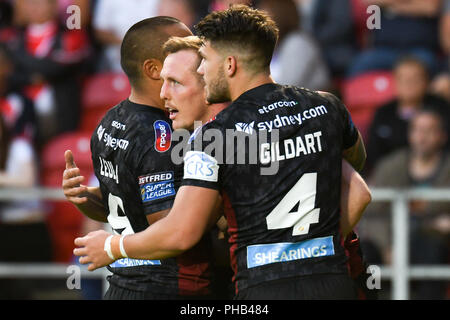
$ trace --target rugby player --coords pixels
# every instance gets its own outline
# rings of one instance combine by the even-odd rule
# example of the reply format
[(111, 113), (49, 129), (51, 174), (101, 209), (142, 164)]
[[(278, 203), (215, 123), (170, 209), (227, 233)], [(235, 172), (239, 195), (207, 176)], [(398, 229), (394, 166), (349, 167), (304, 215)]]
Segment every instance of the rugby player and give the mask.
[[(93, 134), (91, 140), (91, 148), (95, 174), (100, 182), (100, 188), (87, 187), (80, 184), (85, 180), (80, 174), (80, 170), (75, 166), (72, 153), (66, 150), (66, 169), (63, 175), (63, 187), (66, 197), (90, 218), (109, 223), (116, 234), (126, 235), (144, 230), (151, 224), (165, 216), (172, 204), (181, 179), (182, 167), (173, 165), (170, 156), (173, 147), (171, 122), (165, 114), (164, 103), (159, 96), (162, 84), (160, 73), (164, 57), (161, 45), (171, 36), (188, 36), (192, 34), (188, 28), (178, 20), (170, 17), (155, 17), (138, 22), (130, 28), (124, 37), (121, 48), (121, 65), (131, 84), (131, 92), (130, 97), (108, 111)], [(206, 239), (191, 250), (176, 258), (167, 259), (139, 260), (125, 258), (116, 261), (107, 267), (114, 274), (108, 278), (110, 284), (105, 299), (151, 299), (208, 298), (210, 294), (210, 252), (209, 243)]]
[[(211, 223), (217, 219), (213, 209), (221, 194), (224, 200), (230, 235), (232, 260), (237, 299), (355, 298), (351, 280), (348, 275), (339, 215), (340, 197), (341, 157), (345, 158), (356, 168), (361, 169), (365, 160), (364, 147), (346, 109), (339, 100), (330, 94), (313, 92), (303, 89), (274, 84), (270, 77), (269, 64), (277, 36), (276, 26), (265, 14), (247, 7), (235, 6), (227, 10), (209, 15), (198, 24), (198, 31), (206, 42), (200, 51), (203, 59), (199, 71), (204, 77), (208, 102), (215, 103), (232, 100), (232, 104), (223, 111), (212, 121), (203, 126), (191, 145), (195, 146), (201, 134), (212, 128), (225, 133), (225, 129), (235, 129), (237, 124), (249, 124), (254, 121), (258, 130), (271, 132), (275, 125), (279, 131), (279, 140), (272, 144), (261, 144), (258, 149), (259, 160), (256, 165), (244, 165), (221, 163), (203, 149), (190, 151), (186, 156), (183, 185), (179, 190), (169, 215), (155, 223), (143, 232), (125, 237), (114, 237), (122, 246), (106, 244), (106, 250), (115, 252), (113, 260), (104, 252), (106, 233), (98, 230), (74, 241), (80, 248), (74, 250), (81, 263), (90, 263), (89, 270), (100, 267), (125, 254), (144, 259), (166, 258), (176, 255), (194, 245)], [(280, 169), (276, 175), (260, 175), (260, 168), (277, 161)], [(189, 168), (209, 168), (192, 172)]]
[[(161, 98), (165, 100), (165, 105), (170, 114), (174, 129), (187, 129), (192, 132), (194, 128), (194, 121), (200, 119), (203, 124), (214, 119), (215, 115), (224, 108), (225, 104), (208, 104), (204, 98), (204, 82), (202, 78), (196, 71), (200, 64), (201, 58), (198, 51), (202, 45), (202, 40), (194, 35), (187, 37), (173, 37), (167, 41), (163, 48), (164, 53), (166, 56), (161, 73), (163, 84), (161, 91)], [(344, 159), (342, 164), (341, 195), (341, 228), (343, 234), (347, 234), (360, 218), (361, 208), (365, 207), (368, 194), (368, 187), (360, 176)], [(367, 296), (367, 288), (365, 279), (366, 269), (359, 244), (359, 238), (352, 231), (345, 241), (345, 247), (349, 252), (349, 268), (351, 276), (355, 279), (355, 283), (361, 298)], [(219, 245), (215, 250), (216, 261), (219, 255), (225, 255)], [(223, 231), (226, 227), (226, 221), (222, 216), (219, 225)]]

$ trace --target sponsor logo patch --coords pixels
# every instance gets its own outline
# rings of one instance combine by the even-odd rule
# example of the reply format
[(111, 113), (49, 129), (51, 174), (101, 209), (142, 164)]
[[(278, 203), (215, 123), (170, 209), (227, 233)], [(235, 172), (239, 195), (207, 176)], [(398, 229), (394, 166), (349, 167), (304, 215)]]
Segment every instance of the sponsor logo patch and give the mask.
[(252, 134), (254, 129), (253, 129), (255, 122), (254, 120), (253, 122), (249, 123), (242, 123), (244, 122), (236, 123), (235, 126), (235, 130), (239, 132), (243, 132), (251, 135)]
[(188, 151), (184, 159), (184, 179), (194, 179), (207, 181), (214, 182), (218, 182), (218, 175), (219, 167), (217, 162), (214, 158), (203, 152), (195, 151)]
[(170, 125), (166, 122), (162, 120), (158, 120), (153, 123), (155, 134), (155, 149), (159, 152), (163, 152), (168, 151), (171, 145), (171, 135), (172, 133)]
[(175, 195), (174, 180), (174, 176), (173, 172), (160, 172), (162, 173), (151, 174), (139, 177), (139, 183), (141, 195), (142, 202), (145, 203), (164, 198)]
[(136, 259), (124, 258), (122, 259), (117, 260), (111, 264), (110, 263), (110, 267), (115, 268), (133, 267), (138, 266), (158, 265), (162, 265), (160, 260), (144, 260)]
[(278, 243), (255, 245), (247, 246), (247, 264), (248, 268), (252, 268), (274, 263), (280, 263), (298, 260), (334, 255), (334, 250), (333, 237), (329, 235), (328, 237), (316, 238), (295, 243), (291, 243), (287, 242), (283, 243)]

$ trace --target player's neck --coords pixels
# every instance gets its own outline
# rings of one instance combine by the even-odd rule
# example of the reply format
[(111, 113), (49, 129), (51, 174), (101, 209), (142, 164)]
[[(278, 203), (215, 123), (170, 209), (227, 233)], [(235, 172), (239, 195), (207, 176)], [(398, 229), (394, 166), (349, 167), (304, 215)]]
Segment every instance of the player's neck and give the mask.
[(226, 103), (212, 104), (211, 104), (207, 106), (207, 109), (208, 111), (205, 115), (202, 120), (203, 125), (212, 119), (216, 117), (215, 116), (229, 105), (229, 102)]
[(146, 105), (154, 107), (161, 109), (165, 111), (164, 104), (164, 102), (158, 97), (160, 96), (154, 96), (147, 94), (140, 93), (139, 91), (133, 88), (131, 88), (131, 92), (129, 98), (130, 102), (132, 102), (138, 104)]
[(236, 81), (234, 81), (233, 85), (230, 85), (230, 92), (231, 100), (234, 101), (241, 95), (245, 92), (262, 85), (270, 83), (275, 83), (269, 73), (259, 73), (261, 74), (253, 75), (247, 74), (243, 75)]

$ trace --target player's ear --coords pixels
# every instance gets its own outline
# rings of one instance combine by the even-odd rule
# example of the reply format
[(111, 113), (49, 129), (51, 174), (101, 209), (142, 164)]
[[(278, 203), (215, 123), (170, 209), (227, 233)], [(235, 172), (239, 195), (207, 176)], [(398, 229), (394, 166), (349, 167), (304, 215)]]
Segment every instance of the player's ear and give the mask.
[(144, 77), (149, 78), (153, 80), (160, 80), (160, 73), (162, 68), (162, 64), (159, 60), (155, 59), (151, 58), (153, 59), (148, 59), (144, 61), (142, 66), (142, 70)]
[(235, 57), (233, 56), (227, 56), (225, 60), (225, 73), (228, 77), (232, 77), (236, 74), (237, 68), (237, 61)]

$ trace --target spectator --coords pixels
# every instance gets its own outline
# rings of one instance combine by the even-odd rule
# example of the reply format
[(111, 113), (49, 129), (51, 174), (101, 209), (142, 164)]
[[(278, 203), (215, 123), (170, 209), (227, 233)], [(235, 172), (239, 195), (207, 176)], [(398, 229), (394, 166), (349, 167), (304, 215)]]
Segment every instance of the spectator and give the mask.
[(9, 44), (15, 68), (11, 81), (18, 88), (24, 89), (27, 94), (34, 102), (39, 126), (39, 147), (54, 136), (61, 133), (78, 129), (80, 113), (80, 88), (79, 77), (89, 54), (89, 47), (84, 30), (68, 30), (63, 26), (59, 24), (56, 0), (24, 0), (24, 8), (28, 23), (26, 27), (20, 34), (17, 40)]
[(441, 18), (440, 25), (440, 40), (442, 51), (446, 58), (445, 65), (443, 69), (433, 80), (431, 85), (431, 89), (435, 94), (440, 95), (446, 99), (450, 104), (450, 0), (444, 0), (443, 9), (443, 14)]
[(443, 13), (440, 22), (440, 30), (439, 34), (441, 46), (442, 50), (449, 60), (450, 58), (450, 0), (444, 0), (443, 7)]
[[(52, 245), (45, 221), (44, 211), (39, 201), (34, 200), (0, 201), (0, 261), (5, 262), (50, 262), (52, 258)], [(0, 188), (12, 187), (16, 188), (36, 186), (38, 181), (38, 168), (35, 154), (31, 142), (23, 135), (12, 135), (12, 128), (9, 128), (0, 114)], [(0, 299), (29, 299), (32, 290), (36, 289), (34, 281), (26, 280), (7, 279), (1, 281)]]
[(450, 103), (450, 73), (442, 73), (434, 78), (430, 86), (430, 92), (434, 94), (443, 98), (447, 100), (448, 103)]
[(0, 46), (0, 114), (7, 127), (11, 130), (13, 135), (23, 135), (34, 141), (35, 137), (36, 123), (33, 102), (21, 93), (13, 90), (12, 89), (9, 84), (9, 79), (13, 71), (12, 62), (6, 50), (3, 46)]
[(328, 70), (321, 56), (321, 53), (314, 40), (300, 30), (299, 18), (294, 0), (260, 0), (258, 6), (259, 8), (266, 11), (275, 21), (279, 29), (279, 38), (277, 46), (274, 52), (271, 64), (271, 72), (274, 79), (278, 83), (303, 87), (313, 90), (328, 90), (330, 85)]
[(316, 3), (312, 12), (312, 33), (320, 44), (321, 50), (333, 76), (343, 76), (350, 66), (356, 53), (356, 44), (351, 4), (351, 0), (315, 0)]
[[(412, 188), (450, 188), (450, 155), (444, 147), (447, 139), (447, 133), (443, 119), (436, 112), (429, 110), (424, 110), (417, 113), (411, 121), (408, 136), (409, 146), (383, 158), (376, 167), (369, 183), (375, 187)], [(450, 215), (450, 204), (446, 202), (431, 202), (419, 200), (410, 202), (410, 258), (412, 264), (448, 264), (448, 247)], [(359, 227), (364, 229), (360, 233), (369, 236), (380, 245), (384, 253), (386, 263), (390, 263), (390, 219), (386, 213), (390, 211), (387, 204), (376, 203), (369, 206), (364, 221)], [(414, 298), (423, 299), (445, 299), (445, 282), (420, 282), (415, 288)]]
[(348, 76), (353, 77), (359, 74), (373, 70), (391, 70), (396, 61), (400, 56), (407, 55), (411, 55), (420, 59), (425, 63), (432, 75), (438, 70), (437, 55), (439, 48), (438, 28), (439, 18), (441, 11), (441, 0), (404, 0), (400, 1), (394, 0), (366, 0), (366, 4), (373, 4), (381, 6), (381, 18), (380, 16), (381, 27), (370, 31), (371, 41), (371, 46), (356, 57), (349, 71)]
[(120, 61), (120, 47), (123, 37), (128, 29), (135, 23), (141, 20), (152, 17), (157, 15), (158, 6), (161, 0), (130, 0), (126, 1), (120, 0), (98, 0), (97, 4), (94, 10), (93, 19), (93, 27), (95, 35), (97, 39), (104, 49), (103, 53), (104, 55), (99, 67), (99, 71), (105, 71), (122, 72)]
[(378, 108), (375, 113), (373, 121), (369, 129), (368, 146), (368, 156), (367, 161), (369, 166), (374, 166), (380, 158), (398, 149), (407, 145), (407, 128), (409, 120), (420, 110), (425, 109), (434, 109), (441, 113), (448, 130), (450, 116), (449, 114), (450, 110), (448, 104), (444, 99), (428, 94), (429, 79), (427, 71), (424, 65), (420, 60), (410, 57), (403, 57), (397, 64), (394, 69), (394, 82), (396, 94), (396, 98), (392, 101)]

